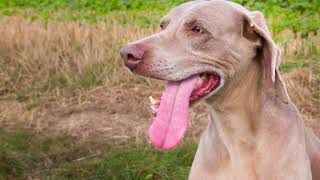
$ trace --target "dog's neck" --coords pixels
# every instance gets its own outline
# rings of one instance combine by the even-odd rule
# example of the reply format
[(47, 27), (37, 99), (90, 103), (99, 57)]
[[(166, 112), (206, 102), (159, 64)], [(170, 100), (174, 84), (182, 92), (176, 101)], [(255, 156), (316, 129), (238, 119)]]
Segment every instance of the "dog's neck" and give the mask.
[(232, 80), (232, 84), (225, 84), (224, 90), (217, 96), (207, 99), (207, 102), (212, 109), (211, 114), (212, 114), (211, 118), (212, 122), (219, 134), (226, 145), (228, 144), (234, 146), (238, 145), (242, 148), (250, 148), (254, 142), (254, 141), (259, 123), (259, 115), (261, 110), (262, 104), (262, 73), (260, 64), (253, 60), (252, 63), (247, 71), (242, 72)]
[[(250, 69), (237, 75), (234, 79), (230, 80), (233, 84), (226, 83), (223, 90), (221, 89), (220, 93), (207, 99), (207, 102), (210, 107), (210, 121), (208, 126), (200, 141), (200, 154), (198, 158), (204, 163), (206, 167), (211, 167), (210, 171), (216, 170), (227, 164), (232, 164), (235, 170), (239, 170), (243, 176), (238, 179), (251, 179), (247, 177), (255, 177), (258, 166), (262, 164), (270, 168), (275, 163), (266, 158), (264, 162), (258, 161), (256, 155), (269, 153), (268, 149), (271, 144), (273, 149), (272, 154), (276, 157), (289, 159), (294, 156), (287, 156), (287, 154), (295, 154), (297, 149), (304, 149), (304, 130), (302, 120), (297, 116), (298, 112), (294, 106), (289, 102), (283, 101), (287, 97), (285, 87), (278, 77), (275, 82), (275, 91), (267, 89), (264, 85), (263, 71), (258, 61), (251, 61)], [(300, 157), (302, 162), (305, 155), (302, 151)], [(277, 164), (279, 168), (283, 168), (282, 164)], [(244, 168), (246, 170), (244, 175), (243, 173)], [(292, 162), (297, 162), (293, 159)]]

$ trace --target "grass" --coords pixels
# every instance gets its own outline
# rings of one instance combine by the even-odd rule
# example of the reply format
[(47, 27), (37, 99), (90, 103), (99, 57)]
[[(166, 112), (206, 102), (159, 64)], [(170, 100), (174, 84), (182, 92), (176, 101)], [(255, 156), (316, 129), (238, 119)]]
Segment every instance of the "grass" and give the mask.
[(260, 0), (256, 1), (244, 0), (234, 0), (237, 2), (248, 7), (252, 10), (257, 10), (262, 11), (267, 18), (271, 20), (270, 24), (270, 28), (274, 34), (280, 33), (286, 29), (290, 28), (293, 32), (302, 34), (303, 37), (308, 36), (309, 33), (314, 33), (318, 34), (320, 18), (320, 2), (316, 0), (282, 0), (264, 1)]
[[(32, 20), (36, 19), (53, 20), (77, 20), (90, 22), (107, 21), (109, 17), (117, 17), (117, 21), (127, 25), (138, 24), (142, 27), (157, 26), (160, 18), (173, 7), (176, 5), (188, 1), (186, 0), (163, 0), (159, 1), (153, 0), (148, 1), (140, 0), (92, 0), (72, 1), (66, 0), (44, 1), (38, 0), (30, 1), (13, 0), (9, 1), (1, 0), (0, 5), (1, 11), (3, 15), (17, 15), (28, 18)], [(290, 29), (295, 33), (300, 32), (304, 37), (311, 33), (317, 33), (320, 28), (320, 3), (316, 0), (289, 0), (260, 1), (238, 0), (234, 1), (248, 7), (253, 10), (260, 10), (271, 20), (270, 25), (271, 30), (276, 34), (281, 32), (286, 29)]]
[(157, 26), (159, 19), (166, 12), (174, 6), (186, 1), (184, 0), (165, 0), (157, 1), (153, 0), (149, 1), (137, 0), (93, 0), (71, 1), (67, 0), (47, 1), (26, 1), (14, 0), (12, 1), (0, 1), (0, 6), (3, 15), (9, 16), (13, 15), (25, 17), (32, 20), (38, 19), (42, 19), (46, 21), (50, 20), (69, 21), (84, 21), (94, 23), (101, 21), (108, 21), (109, 17), (117, 17), (117, 21), (127, 25), (131, 25), (138, 24), (142, 27)]
[(22, 130), (11, 132), (0, 130), (0, 179), (10, 179), (14, 178), (25, 179), (30, 178), (53, 179), (148, 179), (186, 179), (194, 156), (196, 146), (193, 144), (185, 144), (173, 151), (168, 152), (157, 150), (152, 147), (143, 144), (137, 145), (132, 144), (122, 145), (114, 145), (108, 144), (104, 145), (80, 144), (73, 138), (61, 136), (59, 137), (51, 137), (46, 135), (32, 134)]
[(10, 18), (0, 18), (0, 24), (7, 27), (1, 30), (4, 36), (0, 37), (0, 49), (1, 53), (0, 64), (3, 68), (0, 69), (0, 78), (3, 79), (0, 83), (1, 87), (0, 94), (8, 93), (12, 93), (16, 94), (16, 98), (21, 101), (31, 99), (47, 92), (51, 92), (58, 89), (64, 89), (66, 93), (75, 95), (80, 91), (92, 88), (103, 84), (111, 78), (116, 80), (114, 75), (122, 64), (118, 52), (121, 46), (131, 39), (140, 37), (144, 34), (154, 32), (153, 28), (141, 29), (137, 27), (127, 27), (119, 26), (102, 22), (92, 26), (85, 23), (75, 22), (71, 23), (55, 22), (50, 22), (46, 23), (42, 21), (29, 22), (20, 18)]

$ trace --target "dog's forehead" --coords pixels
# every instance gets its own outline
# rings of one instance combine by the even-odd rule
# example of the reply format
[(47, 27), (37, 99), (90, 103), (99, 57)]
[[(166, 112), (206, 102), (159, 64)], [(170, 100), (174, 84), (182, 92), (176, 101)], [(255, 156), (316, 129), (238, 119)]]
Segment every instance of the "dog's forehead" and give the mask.
[(232, 2), (220, 0), (209, 1), (203, 0), (199, 0), (197, 1), (192, 1), (179, 5), (172, 9), (172, 11), (162, 18), (162, 21), (169, 21), (173, 20), (176, 21), (190, 19), (195, 18), (200, 18), (212, 23), (213, 22), (225, 21), (229, 20), (231, 21), (236, 19), (238, 18), (233, 18), (239, 15), (239, 12), (245, 9), (241, 6)]

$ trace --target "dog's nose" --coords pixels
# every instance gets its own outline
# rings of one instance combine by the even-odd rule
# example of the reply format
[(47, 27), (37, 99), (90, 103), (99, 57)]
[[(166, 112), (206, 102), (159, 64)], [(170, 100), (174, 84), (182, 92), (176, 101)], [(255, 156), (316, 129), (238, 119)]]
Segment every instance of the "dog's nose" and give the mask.
[(138, 64), (142, 62), (145, 51), (143, 47), (144, 46), (142, 46), (138, 44), (129, 44), (121, 49), (120, 52), (121, 55), (124, 60), (125, 65), (132, 71), (132, 70), (136, 68)]

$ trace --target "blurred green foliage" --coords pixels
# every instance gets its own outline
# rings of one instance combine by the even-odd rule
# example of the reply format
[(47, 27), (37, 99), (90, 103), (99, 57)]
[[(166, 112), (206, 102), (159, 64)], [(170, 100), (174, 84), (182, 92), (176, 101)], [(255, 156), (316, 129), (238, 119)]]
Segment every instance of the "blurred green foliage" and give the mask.
[[(178, 4), (185, 2), (187, 0), (147, 0), (149, 1), (141, 0), (31, 0), (0, 0), (0, 10), (3, 15), (14, 15), (19, 14), (32, 19), (42, 18), (43, 19), (78, 20), (84, 20), (94, 22), (107, 19), (107, 15), (113, 15), (117, 17), (121, 23), (129, 24), (134, 23), (138, 24), (143, 27), (148, 26), (155, 26), (158, 24), (159, 18), (172, 8)], [(278, 33), (286, 29), (290, 29), (296, 33), (300, 32), (303, 36), (307, 36), (310, 33), (318, 33), (320, 26), (320, 0), (272, 0), (268, 1), (260, 0), (256, 1), (250, 0), (235, 0), (235, 2), (239, 3), (253, 10), (259, 10), (263, 12), (267, 18), (271, 19), (270, 28), (274, 33)], [(35, 13), (29, 15), (21, 12), (21, 10), (26, 10), (31, 9), (35, 11)]]
[(1, 8), (13, 7), (28, 8), (32, 8), (48, 10), (54, 10), (62, 8), (62, 9), (77, 10), (86, 10), (108, 13), (106, 12), (121, 10), (164, 10), (181, 3), (186, 1), (184, 0), (159, 0), (161, 1), (153, 0), (148, 1), (144, 0), (76, 0), (78, 1), (72, 0), (31, 0), (33, 1), (27, 0), (0, 0)]
[(282, 31), (287, 28), (291, 29), (294, 33), (301, 32), (304, 37), (310, 33), (318, 33), (320, 26), (320, 0), (271, 0), (267, 1), (261, 0), (254, 1), (250, 0), (234, 0), (237, 2), (247, 7), (250, 7), (251, 10), (258, 10), (263, 12), (266, 17), (272, 20), (271, 27), (270, 27), (274, 33), (278, 33)]
[[(20, 15), (27, 18), (34, 19), (42, 19), (46, 20), (50, 19), (67, 20), (84, 20), (90, 22), (95, 22), (103, 20), (108, 20), (108, 17), (112, 16), (116, 16), (121, 23), (130, 25), (137, 24), (143, 27), (157, 25), (160, 17), (164, 15), (170, 8), (185, 1), (186, 0), (162, 0), (158, 1), (154, 0), (147, 1), (143, 0), (31, 0), (0, 0), (0, 10), (2, 15)], [(23, 11), (31, 10), (35, 11), (32, 13)]]
[(4, 131), (0, 129), (0, 179), (116, 179), (186, 179), (190, 169), (196, 147), (194, 143), (181, 145), (176, 149), (172, 151), (161, 151), (145, 144), (135, 145), (131, 144), (123, 145), (112, 145), (80, 144), (73, 138), (63, 136), (55, 137), (29, 133), (23, 130), (18, 130), (14, 132)]

